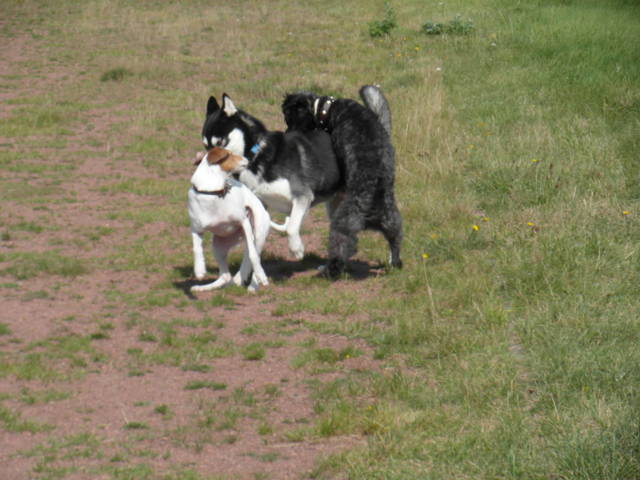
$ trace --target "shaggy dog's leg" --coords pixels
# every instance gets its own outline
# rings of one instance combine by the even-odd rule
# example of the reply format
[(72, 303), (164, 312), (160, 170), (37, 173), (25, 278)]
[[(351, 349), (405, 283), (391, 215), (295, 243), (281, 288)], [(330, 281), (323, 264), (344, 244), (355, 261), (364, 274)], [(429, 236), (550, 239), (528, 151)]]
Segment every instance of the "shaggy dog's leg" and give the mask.
[(334, 215), (336, 210), (344, 198), (344, 193), (340, 192), (335, 194), (332, 198), (325, 203), (326, 212), (330, 222)]
[(326, 272), (330, 277), (334, 277), (342, 273), (346, 264), (347, 260), (357, 252), (357, 233), (363, 230), (365, 226), (365, 215), (360, 201), (362, 198), (353, 197), (348, 195), (339, 205), (334, 212), (331, 221), (331, 228), (329, 234), (329, 259)]
[(403, 236), (402, 219), (392, 194), (390, 194), (385, 200), (386, 205), (381, 216), (380, 229), (389, 244), (390, 252), (390, 256), (389, 261), (391, 265), (396, 268), (402, 268), (402, 262), (400, 258), (400, 248)]

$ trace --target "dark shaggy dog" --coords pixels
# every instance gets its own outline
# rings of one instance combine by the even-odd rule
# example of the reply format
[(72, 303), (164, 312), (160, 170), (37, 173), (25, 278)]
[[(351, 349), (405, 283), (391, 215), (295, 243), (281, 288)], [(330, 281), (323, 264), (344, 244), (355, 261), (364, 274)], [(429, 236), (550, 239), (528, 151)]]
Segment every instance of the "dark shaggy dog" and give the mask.
[(285, 97), (282, 108), (289, 131), (307, 132), (316, 129), (323, 129), (329, 133), (344, 183), (344, 195), (341, 202), (334, 201), (330, 209), (331, 227), (329, 237), (329, 261), (327, 267), (329, 276), (336, 276), (344, 269), (346, 262), (357, 250), (357, 233), (365, 229), (381, 231), (390, 245), (390, 265), (400, 268), (402, 264), (400, 257), (400, 249), (402, 238), (402, 220), (394, 196), (394, 151), (390, 137), (391, 123), (388, 103), (379, 88), (372, 86), (364, 86), (359, 90), (366, 107), (350, 99), (336, 99), (307, 92), (290, 94)]

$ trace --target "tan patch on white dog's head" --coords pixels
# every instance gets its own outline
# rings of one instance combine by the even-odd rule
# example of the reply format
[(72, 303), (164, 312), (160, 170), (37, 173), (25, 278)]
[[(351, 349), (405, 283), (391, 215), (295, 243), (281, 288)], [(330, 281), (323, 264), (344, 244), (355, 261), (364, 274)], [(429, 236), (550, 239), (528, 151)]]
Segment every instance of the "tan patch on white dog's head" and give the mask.
[(236, 155), (226, 149), (219, 147), (214, 147), (208, 151), (207, 159), (209, 164), (218, 164), (224, 171), (229, 172), (235, 171), (239, 167), (243, 160), (241, 156)]

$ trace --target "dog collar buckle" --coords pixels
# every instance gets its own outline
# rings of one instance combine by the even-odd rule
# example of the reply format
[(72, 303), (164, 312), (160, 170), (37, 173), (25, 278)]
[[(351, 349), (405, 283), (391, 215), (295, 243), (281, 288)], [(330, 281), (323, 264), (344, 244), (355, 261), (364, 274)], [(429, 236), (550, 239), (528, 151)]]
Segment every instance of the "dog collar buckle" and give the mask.
[(321, 127), (326, 128), (326, 120), (330, 109), (335, 98), (331, 96), (326, 99), (317, 113), (317, 118), (319, 123)]

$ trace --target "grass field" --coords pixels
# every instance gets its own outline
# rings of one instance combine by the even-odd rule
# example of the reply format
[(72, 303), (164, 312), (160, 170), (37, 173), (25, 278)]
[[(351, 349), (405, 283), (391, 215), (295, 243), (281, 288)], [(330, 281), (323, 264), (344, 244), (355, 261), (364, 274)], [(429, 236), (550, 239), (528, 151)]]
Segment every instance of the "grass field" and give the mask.
[[(640, 479), (640, 326), (638, 322), (640, 177), (640, 10), (635, 0), (473, 0), (384, 2), (379, 1), (161, 2), (4, 0), (0, 15), (0, 340), (0, 464), (6, 465), (5, 479), (211, 480), (216, 479)], [(283, 129), (279, 103), (286, 92), (304, 89), (354, 98), (364, 83), (380, 83), (391, 104), (397, 161), (396, 192), (404, 220), (403, 271), (385, 271), (386, 244), (376, 233), (362, 234), (352, 273), (332, 283), (313, 273), (326, 256), (327, 224), (321, 206), (306, 218), (303, 238), (310, 254), (297, 263), (287, 255), (285, 239), (272, 232), (263, 260), (272, 284), (253, 297), (236, 288), (197, 297), (188, 296), (192, 265), (185, 196), (208, 96), (226, 94), (273, 129)]]

